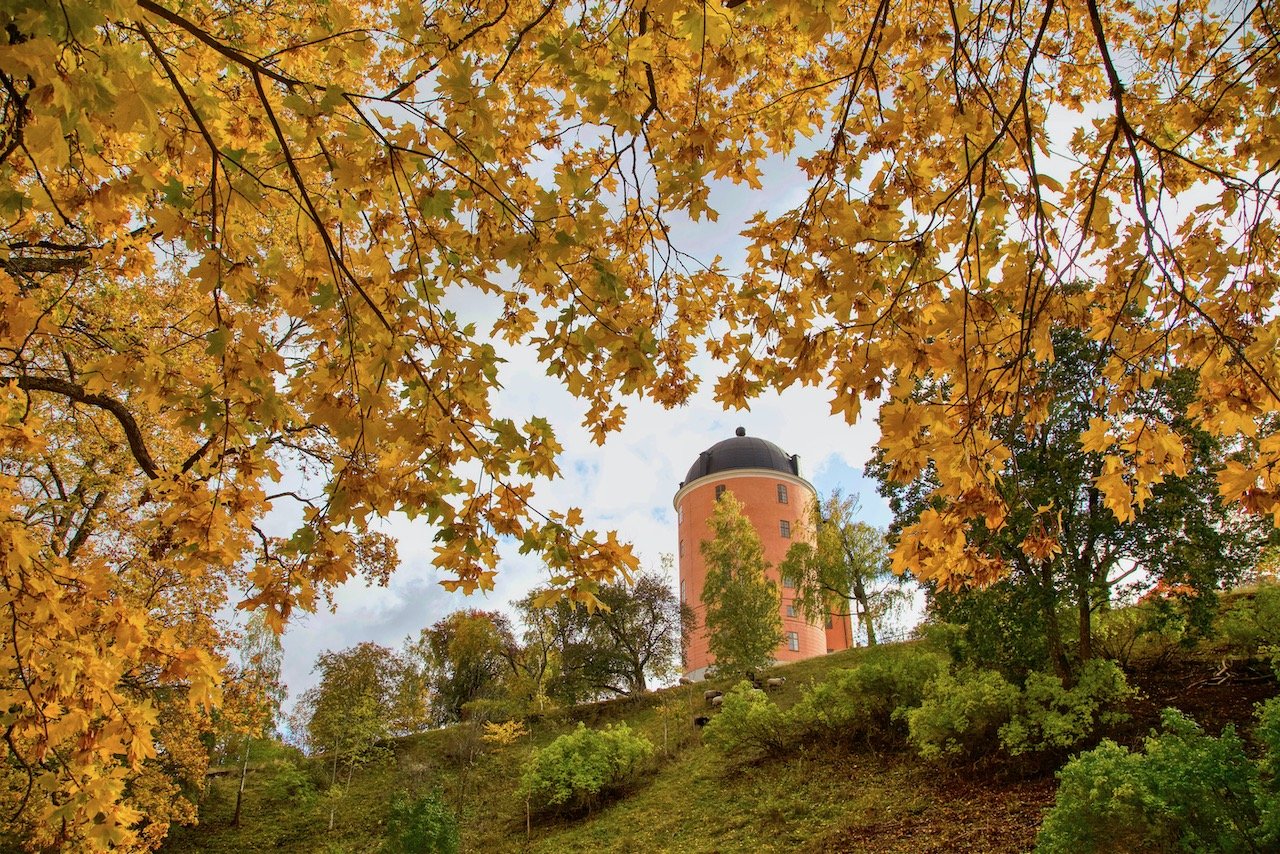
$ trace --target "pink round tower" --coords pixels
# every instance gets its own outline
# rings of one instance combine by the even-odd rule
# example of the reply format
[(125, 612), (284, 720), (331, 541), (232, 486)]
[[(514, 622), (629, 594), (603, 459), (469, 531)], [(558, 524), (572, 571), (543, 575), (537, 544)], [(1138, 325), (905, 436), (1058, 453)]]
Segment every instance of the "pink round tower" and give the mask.
[(697, 614), (697, 628), (689, 637), (684, 654), (684, 672), (688, 678), (702, 679), (713, 660), (710, 655), (701, 598), (706, 571), (699, 544), (712, 536), (709, 523), (717, 498), (727, 490), (737, 498), (761, 539), (769, 576), (779, 585), (782, 594), (781, 609), (784, 639), (773, 656), (780, 662), (794, 661), (850, 647), (853, 640), (849, 616), (829, 617), (825, 625), (809, 623), (793, 605), (794, 590), (782, 584), (778, 569), (791, 545), (802, 537), (812, 537), (812, 528), (807, 519), (817, 495), (812, 485), (801, 476), (798, 456), (787, 454), (774, 443), (747, 435), (740, 426), (734, 437), (721, 441), (699, 455), (673, 499), (678, 519), (678, 559), (681, 599)]

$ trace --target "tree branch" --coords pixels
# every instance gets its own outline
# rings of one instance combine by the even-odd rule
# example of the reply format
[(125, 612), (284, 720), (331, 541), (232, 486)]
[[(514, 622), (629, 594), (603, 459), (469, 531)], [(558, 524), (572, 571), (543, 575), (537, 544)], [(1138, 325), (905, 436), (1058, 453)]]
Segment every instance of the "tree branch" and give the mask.
[(122, 402), (105, 395), (88, 393), (83, 386), (56, 377), (36, 377), (24, 376), (16, 378), (2, 378), (0, 383), (16, 382), (19, 388), (25, 391), (44, 391), (62, 395), (75, 402), (97, 407), (105, 410), (113, 415), (123, 430), (135, 460), (149, 479), (157, 479), (160, 471), (145, 445), (141, 431), (134, 416)]

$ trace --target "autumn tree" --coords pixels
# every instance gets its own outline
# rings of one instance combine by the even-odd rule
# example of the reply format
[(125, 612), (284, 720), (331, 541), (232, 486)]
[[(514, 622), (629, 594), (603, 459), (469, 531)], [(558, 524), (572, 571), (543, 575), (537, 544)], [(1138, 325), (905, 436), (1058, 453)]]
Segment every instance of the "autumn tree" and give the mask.
[[(1166, 432), (1188, 450), (1186, 463), (1151, 487), (1141, 509), (1122, 522), (1105, 503), (1111, 474), (1104, 451), (1117, 420), (1105, 401), (1094, 397), (1098, 354), (1103, 347), (1077, 332), (1062, 332), (1053, 337), (1058, 360), (1039, 376), (1040, 392), (1049, 402), (1048, 417), (1031, 427), (1020, 412), (995, 421), (993, 429), (1012, 453), (1001, 470), (1000, 492), (1011, 509), (997, 524), (975, 522), (968, 536), (974, 547), (1008, 562), (1013, 571), (1000, 583), (981, 593), (935, 589), (932, 608), (944, 619), (972, 623), (976, 630), (1008, 633), (1006, 640), (987, 639), (1028, 666), (1041, 653), (1064, 675), (1072, 671), (1072, 656), (1087, 660), (1095, 655), (1091, 629), (1096, 612), (1111, 605), (1121, 584), (1162, 584), (1194, 593), (1193, 601), (1209, 605), (1217, 588), (1248, 573), (1265, 545), (1267, 529), (1216, 495), (1214, 472), (1228, 455), (1228, 449), (1186, 416), (1199, 380), (1195, 372), (1181, 368), (1151, 382), (1136, 405), (1152, 430)], [(868, 465), (868, 473), (877, 477), (895, 515), (895, 530), (904, 531), (930, 510), (935, 478), (930, 471), (908, 484), (893, 482), (891, 468), (880, 458)], [(1013, 636), (1026, 631), (1037, 637), (1019, 640)]]
[[(1187, 418), (1239, 452), (1212, 473), (1221, 496), (1259, 514), (1280, 515), (1280, 445), (1261, 427), (1280, 409), (1274, 189), (1280, 43), (1269, 3), (1206, 0), (807, 2), (561, 4), (513, 0), (418, 5), (120, 0), (28, 0), (0, 8), (6, 43), (0, 59), (0, 548), (6, 604), (4, 707), (13, 717), (3, 750), (9, 811), (32, 845), (155, 847), (167, 818), (136, 803), (137, 781), (164, 755), (163, 706), (195, 722), (220, 702), (228, 641), (214, 617), (232, 589), (276, 629), (356, 574), (384, 580), (395, 557), (367, 523), (400, 510), (436, 528), (436, 560), (460, 590), (491, 588), (503, 538), (551, 564), (566, 595), (581, 599), (635, 558), (612, 534), (584, 529), (578, 511), (540, 506), (534, 485), (557, 472), (558, 437), (537, 413), (501, 418), (491, 403), (502, 372), (495, 340), (526, 345), (584, 406), (584, 423), (600, 441), (623, 423), (628, 393), (677, 406), (700, 384), (690, 359), (708, 350), (718, 362), (717, 399), (737, 407), (765, 389), (820, 382), (844, 418), (881, 398), (881, 446), (897, 483), (933, 471), (935, 502), (901, 536), (894, 561), (945, 587), (990, 583), (1011, 571), (1006, 558), (968, 539), (975, 518), (992, 528), (1027, 502), (998, 488), (1011, 451), (995, 421), (1017, 411), (1033, 431), (1052, 410), (1037, 378), (1055, 363), (1054, 332), (1079, 328), (1099, 344), (1094, 391), (1110, 412), (1098, 484), (1105, 509), (1126, 522), (1191, 451), (1140, 409), (1151, 379), (1183, 365), (1200, 372)], [(798, 205), (750, 221), (744, 271), (692, 254), (686, 221), (712, 219), (711, 186), (722, 179), (759, 187), (766, 158), (782, 155), (801, 169), (807, 188)], [(482, 292), (496, 315), (470, 326), (451, 309)], [(299, 521), (283, 533), (262, 525), (269, 514)], [(935, 393), (913, 394), (926, 375)]]
[(707, 569), (701, 599), (704, 608), (703, 623), (714, 662), (713, 669), (718, 674), (744, 673), (768, 665), (783, 639), (778, 585), (768, 577), (762, 544), (752, 524), (742, 511), (742, 505), (729, 491), (718, 499), (709, 523), (712, 536), (699, 545)]
[[(392, 649), (370, 642), (363, 642), (351, 648), (323, 653), (318, 657), (313, 669), (318, 678), (317, 684), (303, 694), (301, 703), (310, 753), (330, 753), (335, 750), (344, 754), (359, 754), (360, 750), (347, 747), (349, 743), (370, 744), (380, 738), (411, 733), (425, 728), (428, 722), (423, 692), (412, 681), (412, 671)], [(352, 710), (363, 703), (369, 707), (369, 716), (377, 720), (377, 735), (371, 740), (362, 735), (354, 736), (348, 733), (352, 719)], [(417, 708), (412, 707), (415, 702), (423, 703)]]
[(506, 693), (506, 682), (516, 671), (512, 661), (518, 650), (509, 620), (500, 613), (470, 609), (455, 611), (423, 631), (410, 645), (408, 654), (424, 663), (429, 686), (432, 718), (438, 724), (455, 722), (462, 719), (467, 705), (478, 700), (502, 698)]
[(903, 577), (892, 573), (889, 561), (889, 548), (884, 531), (857, 519), (859, 504), (856, 496), (845, 496), (838, 489), (831, 494), (815, 500), (804, 523), (812, 533), (812, 542), (802, 537), (792, 545), (779, 568), (783, 578), (793, 583), (795, 604), (809, 621), (819, 624), (833, 614), (857, 617), (856, 627), (862, 631), (869, 647), (877, 644), (877, 626), (909, 597)]

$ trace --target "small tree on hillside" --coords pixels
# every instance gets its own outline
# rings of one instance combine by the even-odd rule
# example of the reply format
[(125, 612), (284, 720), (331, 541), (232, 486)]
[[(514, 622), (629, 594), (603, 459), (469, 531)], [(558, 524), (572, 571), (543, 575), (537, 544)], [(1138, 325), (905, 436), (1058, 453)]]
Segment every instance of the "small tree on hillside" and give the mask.
[(700, 547), (707, 569), (701, 600), (705, 609), (704, 621), (711, 653), (715, 660), (714, 670), (718, 673), (742, 672), (767, 665), (782, 640), (779, 589), (767, 576), (762, 543), (751, 522), (743, 515), (741, 503), (728, 491), (719, 500), (709, 523), (713, 533), (712, 539), (703, 541)]
[(553, 676), (548, 680), (550, 690), (564, 702), (575, 702), (599, 695), (641, 693), (648, 690), (648, 679), (663, 680), (676, 674), (682, 641), (682, 627), (690, 624), (692, 613), (682, 604), (663, 573), (649, 572), (638, 574), (630, 584), (624, 581), (600, 586), (596, 596), (604, 607), (592, 611), (563, 600), (542, 608), (535, 604), (544, 591), (535, 591), (516, 604), (527, 627), (525, 638), (525, 658), (534, 663), (553, 663), (543, 668)]
[(436, 723), (443, 724), (461, 720), (465, 704), (482, 699), (497, 699), (507, 692), (505, 682), (517, 671), (513, 663), (517, 647), (508, 619), (499, 613), (474, 610), (459, 610), (448, 615), (421, 633), (420, 637), (409, 645), (406, 655), (425, 664), (426, 677), (431, 688), (431, 711)]
[(266, 623), (259, 611), (249, 618), (240, 650), (242, 687), (248, 694), (251, 719), (246, 722), (247, 728), (243, 735), (241, 767), (232, 824), (239, 827), (251, 747), (255, 738), (273, 736), (286, 691), (281, 679), (283, 652), (279, 637)]
[(830, 614), (854, 615), (869, 647), (877, 644), (877, 630), (884, 619), (909, 597), (903, 578), (891, 571), (885, 531), (855, 519), (859, 509), (858, 499), (835, 490), (831, 495), (815, 501), (809, 511), (813, 542), (802, 540), (792, 545), (780, 568), (783, 577), (792, 581), (795, 593), (795, 604), (809, 621), (820, 622)]

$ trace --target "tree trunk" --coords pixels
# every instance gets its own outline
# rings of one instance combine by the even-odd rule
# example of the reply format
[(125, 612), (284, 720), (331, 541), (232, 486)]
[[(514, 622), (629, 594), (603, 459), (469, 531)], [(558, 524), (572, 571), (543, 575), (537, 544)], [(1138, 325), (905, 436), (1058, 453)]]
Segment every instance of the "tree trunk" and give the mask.
[(1071, 667), (1062, 644), (1061, 628), (1056, 609), (1057, 598), (1054, 594), (1052, 561), (1045, 561), (1041, 563), (1038, 579), (1042, 612), (1045, 622), (1049, 654), (1056, 673), (1060, 679), (1066, 680), (1071, 678)]
[(328, 832), (332, 831), (334, 824), (336, 808), (336, 803), (334, 799), (333, 790), (336, 786), (336, 776), (338, 768), (338, 751), (335, 747), (334, 752), (334, 759), (331, 778), (330, 802), (331, 806), (328, 824)]
[(1079, 584), (1077, 592), (1079, 651), (1079, 658), (1082, 663), (1093, 659), (1091, 629), (1091, 602), (1087, 584)]
[(238, 828), (240, 827), (241, 810), (243, 795), (247, 774), (247, 768), (249, 757), (250, 747), (252, 739), (247, 739), (245, 745), (242, 766), (242, 771), (236, 798), (232, 826)]
[(856, 578), (852, 590), (854, 598), (858, 605), (860, 621), (865, 629), (868, 647), (875, 646), (877, 642), (874, 623), (869, 606), (868, 596), (862, 578)]

